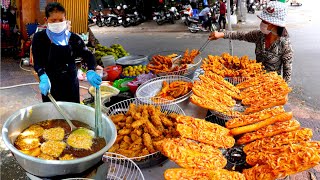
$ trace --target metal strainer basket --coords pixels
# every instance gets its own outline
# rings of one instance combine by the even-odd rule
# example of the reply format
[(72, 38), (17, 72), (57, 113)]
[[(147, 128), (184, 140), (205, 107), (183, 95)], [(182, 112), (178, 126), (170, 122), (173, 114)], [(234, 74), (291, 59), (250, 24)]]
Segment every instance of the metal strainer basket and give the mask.
[(122, 155), (114, 153), (107, 152), (103, 155), (102, 159), (107, 165), (108, 167), (107, 180), (143, 180), (145, 179), (140, 169), (135, 162), (134, 162), (130, 159)]
[[(192, 79), (195, 72), (200, 66), (202, 61), (202, 57), (199, 55), (195, 57), (194, 62), (193, 64), (188, 64), (188, 67), (186, 69), (170, 72), (165, 72), (159, 73), (156, 75), (160, 76), (175, 75), (179, 75), (188, 77)], [(155, 55), (160, 55), (165, 56), (176, 53), (174, 54), (182, 55), (183, 57), (184, 52), (180, 51), (165, 51), (157, 53), (149, 56), (149, 61), (151, 61), (152, 57)]]
[[(170, 75), (172, 76), (164, 76), (152, 79), (140, 85), (136, 92), (136, 97), (139, 99), (144, 98), (148, 98), (148, 101), (152, 101), (152, 99), (157, 93), (161, 91), (163, 84), (164, 81), (168, 82), (166, 83), (171, 83), (175, 81), (191, 82), (192, 83), (193, 82), (190, 78), (182, 76), (174, 75)], [(164, 100), (165, 102), (163, 103), (168, 104), (176, 104), (182, 102), (186, 100), (191, 96), (192, 92), (192, 90), (191, 89), (188, 93), (176, 99), (172, 100)]]
[[(118, 114), (122, 113), (126, 114), (129, 109), (129, 106), (132, 102), (136, 105), (149, 105), (160, 106), (160, 108), (161, 112), (170, 114), (171, 113), (175, 113), (183, 115), (185, 115), (184, 111), (176, 104), (156, 104), (164, 100), (160, 98), (156, 98), (157, 103), (154, 102), (149, 99), (151, 98), (132, 98), (120, 102), (113, 105), (109, 107), (104, 107), (103, 110), (107, 116), (115, 115)], [(166, 161), (167, 159), (166, 157), (159, 152), (157, 152), (144, 156), (128, 158), (134, 161), (140, 168), (146, 168), (154, 166), (162, 163)]]

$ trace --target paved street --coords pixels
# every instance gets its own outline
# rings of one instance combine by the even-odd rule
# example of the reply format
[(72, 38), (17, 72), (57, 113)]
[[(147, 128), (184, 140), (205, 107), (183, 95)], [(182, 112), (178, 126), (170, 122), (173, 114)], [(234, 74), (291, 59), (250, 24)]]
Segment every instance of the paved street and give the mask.
[[(293, 91), (289, 97), (289, 102), (286, 107), (288, 110), (292, 110), (296, 119), (300, 121), (302, 126), (312, 128), (314, 132), (314, 140), (320, 140), (320, 78), (320, 64), (319, 60), (320, 54), (320, 24), (319, 13), (314, 7), (319, 7), (320, 2), (316, 1), (302, 1), (303, 7), (289, 7), (288, 28), (295, 53), (295, 57), (293, 67), (294, 74), (292, 83)], [(178, 50), (183, 51), (187, 49), (199, 48), (207, 39), (209, 33), (199, 33), (193, 34), (187, 31), (187, 27), (179, 23), (159, 26), (154, 22), (149, 22), (136, 27), (122, 28), (124, 27), (92, 27), (92, 30), (102, 45), (109, 45), (117, 43), (122, 44), (127, 51), (131, 54), (137, 54), (148, 55), (163, 51), (174, 50)], [(0, 108), (0, 127), (9, 116), (14, 112), (24, 107), (41, 102), (39, 91), (37, 85), (19, 87), (0, 90), (0, 102), (2, 105)], [(19, 67), (19, 63), (9, 58), (1, 58), (1, 87), (16, 85), (18, 84), (36, 82), (30, 72), (22, 71)], [(0, 144), (1, 156), (1, 174), (0, 179), (26, 179), (24, 172), (15, 161), (1, 140)], [(229, 52), (229, 40), (212, 41), (204, 51), (202, 56), (205, 57), (209, 54), (219, 55), (224, 52)], [(253, 59), (255, 58), (254, 51), (254, 44), (243, 42), (233, 41), (234, 55), (240, 56), (247, 55)], [(258, 28), (260, 22), (255, 15), (247, 15), (247, 23), (233, 26), (234, 29), (246, 31)], [(310, 171), (320, 180), (320, 165), (315, 168), (290, 177), (290, 180), (303, 180), (311, 179)], [(81, 89), (82, 99), (89, 96), (85, 89)], [(81, 85), (88, 87), (87, 82), (81, 82)]]

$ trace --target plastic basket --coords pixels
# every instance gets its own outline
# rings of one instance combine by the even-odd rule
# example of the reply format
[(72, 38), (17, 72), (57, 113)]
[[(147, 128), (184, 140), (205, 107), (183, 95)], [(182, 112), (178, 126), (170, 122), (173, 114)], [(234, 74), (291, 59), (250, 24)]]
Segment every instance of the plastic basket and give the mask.
[(122, 155), (114, 153), (107, 152), (103, 155), (102, 159), (107, 165), (108, 168), (107, 179), (114, 180), (143, 180), (145, 179), (140, 169), (135, 162), (134, 162), (130, 159)]
[[(170, 75), (172, 76), (164, 76), (152, 79), (144, 83), (138, 88), (136, 92), (136, 96), (138, 99), (142, 98), (146, 98), (149, 100), (147, 101), (152, 101), (152, 98), (162, 89), (163, 83), (165, 80), (168, 84), (169, 83), (176, 81), (191, 82), (192, 84), (192, 80), (190, 78), (182, 76), (174, 75)], [(191, 96), (192, 92), (192, 90), (191, 89), (188, 93), (176, 99), (172, 100), (164, 100), (163, 103), (166, 104), (176, 104), (182, 102), (186, 100)]]

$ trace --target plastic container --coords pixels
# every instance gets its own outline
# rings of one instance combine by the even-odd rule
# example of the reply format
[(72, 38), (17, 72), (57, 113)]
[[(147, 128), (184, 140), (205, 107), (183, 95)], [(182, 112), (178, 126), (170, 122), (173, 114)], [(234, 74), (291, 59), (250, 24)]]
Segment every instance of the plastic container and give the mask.
[(114, 56), (110, 55), (106, 55), (108, 56), (103, 56), (101, 59), (102, 62), (104, 67), (115, 65), (115, 60)]
[(105, 67), (103, 71), (107, 73), (107, 77), (106, 80), (109, 81), (114, 81), (119, 78), (122, 71), (122, 67), (119, 65), (115, 65), (111, 66)]
[(120, 92), (125, 92), (130, 90), (129, 86), (128, 88), (128, 83), (134, 80), (133, 78), (126, 78), (117, 80), (113, 83), (113, 87), (114, 87), (120, 90)]

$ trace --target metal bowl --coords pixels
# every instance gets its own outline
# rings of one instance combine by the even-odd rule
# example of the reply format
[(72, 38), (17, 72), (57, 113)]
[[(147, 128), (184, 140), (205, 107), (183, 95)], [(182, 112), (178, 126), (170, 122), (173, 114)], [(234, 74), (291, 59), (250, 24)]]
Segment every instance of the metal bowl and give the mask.
[[(52, 103), (48, 102), (46, 103), (42, 103), (30, 106), (19, 110), (9, 117), (4, 124), (2, 130), (2, 137), (4, 142), (13, 154), (15, 158), (22, 168), (23, 168), (28, 172), (34, 175), (42, 177), (50, 177), (54, 176), (81, 173), (98, 163), (101, 159), (103, 155), (114, 143), (116, 139), (117, 133), (115, 126), (111, 120), (106, 116), (102, 114), (102, 122), (101, 126), (103, 130), (102, 135), (107, 142), (105, 147), (99, 151), (91, 155), (78, 159), (65, 161), (53, 160), (45, 160), (27, 155), (19, 151), (13, 144), (18, 135), (29, 126), (38, 122), (50, 119), (63, 119)], [(95, 113), (93, 108), (81, 104), (66, 102), (58, 102), (59, 106), (67, 112), (71, 119), (80, 121), (85, 123), (92, 127), (95, 127), (94, 121)]]
[[(139, 100), (141, 98), (145, 98), (149, 101), (152, 101), (152, 98), (157, 95), (158, 92), (160, 92), (163, 86), (163, 81), (166, 81), (167, 83), (171, 83), (175, 81), (179, 81), (188, 82), (194, 83), (193, 82), (190, 78), (183, 76), (175, 75), (171, 75), (169, 76), (163, 76), (156, 78), (150, 80), (140, 85), (136, 92), (136, 96)], [(163, 100), (162, 103), (167, 104), (177, 104), (182, 102), (186, 100), (191, 96), (192, 92), (192, 90), (191, 89), (188, 93), (180, 97), (173, 100)]]

